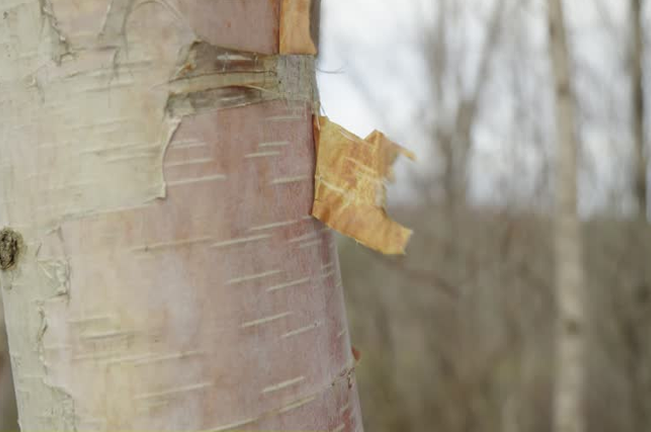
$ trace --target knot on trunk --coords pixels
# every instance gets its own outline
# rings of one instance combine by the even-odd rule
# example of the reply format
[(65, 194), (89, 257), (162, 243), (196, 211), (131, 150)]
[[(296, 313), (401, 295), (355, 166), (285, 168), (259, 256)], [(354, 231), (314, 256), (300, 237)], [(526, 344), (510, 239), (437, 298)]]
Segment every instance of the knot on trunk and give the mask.
[(18, 259), (23, 242), (21, 234), (9, 228), (3, 228), (0, 232), (0, 269), (4, 271), (14, 267)]

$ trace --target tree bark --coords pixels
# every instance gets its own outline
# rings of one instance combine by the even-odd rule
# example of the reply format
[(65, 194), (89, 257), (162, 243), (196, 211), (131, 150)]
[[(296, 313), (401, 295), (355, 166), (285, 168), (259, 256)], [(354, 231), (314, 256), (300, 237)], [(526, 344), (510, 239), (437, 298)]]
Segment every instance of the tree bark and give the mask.
[(643, 63), (644, 55), (644, 36), (642, 24), (642, 0), (631, 0), (631, 25), (633, 32), (633, 44), (631, 56), (632, 66), (631, 76), (632, 80), (632, 105), (633, 127), (635, 146), (634, 190), (637, 206), (638, 215), (642, 221), (646, 222), (647, 218), (648, 206), (647, 176), (648, 158), (646, 148), (644, 120), (645, 116), (644, 73)]
[[(631, 28), (633, 33), (631, 55), (632, 111), (635, 163), (633, 173), (634, 194), (636, 199), (638, 222), (636, 240), (638, 244), (637, 252), (646, 257), (649, 247), (645, 236), (638, 235), (647, 231), (648, 197), (647, 177), (648, 157), (646, 146), (645, 120), (646, 108), (644, 89), (644, 55), (643, 0), (631, 0)], [(649, 422), (649, 389), (648, 356), (646, 352), (644, 340), (648, 325), (646, 321), (637, 319), (637, 314), (645, 316), (644, 303), (635, 299), (636, 314), (621, 317), (627, 349), (627, 372), (630, 379), (632, 407), (633, 416), (632, 421), (636, 430), (646, 429)], [(639, 285), (642, 290), (646, 289), (648, 282), (648, 270), (645, 265), (639, 273)]]
[(10, 359), (5, 326), (4, 314), (0, 309), (0, 431), (12, 432), (18, 430), (16, 400), (12, 377), (12, 373), (10, 363)]
[(561, 0), (549, 0), (549, 17), (550, 51), (555, 93), (555, 114), (557, 133), (557, 150), (556, 255), (556, 289), (557, 317), (556, 368), (554, 396), (554, 432), (581, 432), (585, 430), (584, 407), (584, 387), (586, 332), (586, 300), (584, 276), (581, 228), (577, 208), (577, 163), (578, 145), (574, 94), (571, 83), (570, 60)]
[(353, 431), (362, 430), (336, 250), (332, 233), (309, 216), (313, 197), (314, 151), (312, 117), (315, 101), (314, 59), (310, 56), (277, 56), (280, 0), (83, 0), (17, 0), (0, 4), (0, 135), (0, 223), (9, 227), (0, 248), (1, 277), (21, 428), (28, 431), (116, 430), (318, 430)]

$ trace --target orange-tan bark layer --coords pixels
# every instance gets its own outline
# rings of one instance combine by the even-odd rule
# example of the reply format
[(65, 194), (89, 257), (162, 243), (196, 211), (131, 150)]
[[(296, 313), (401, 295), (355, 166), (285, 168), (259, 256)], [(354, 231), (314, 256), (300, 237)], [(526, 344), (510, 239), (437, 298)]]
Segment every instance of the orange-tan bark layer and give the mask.
[(317, 152), (317, 164), (315, 178), (315, 197), (312, 210), (312, 215), (330, 227), (370, 248), (386, 254), (403, 254), (412, 232), (391, 219), (385, 211), (386, 195), (385, 181), (393, 180), (392, 165), (400, 154), (415, 160), (413, 153), (390, 141), (382, 132), (375, 131), (363, 140), (325, 117), (315, 118), (315, 137)]
[(311, 0), (283, 0), (281, 8), (280, 29), (279, 34), (281, 54), (298, 54), (315, 55), (317, 50), (311, 34)]

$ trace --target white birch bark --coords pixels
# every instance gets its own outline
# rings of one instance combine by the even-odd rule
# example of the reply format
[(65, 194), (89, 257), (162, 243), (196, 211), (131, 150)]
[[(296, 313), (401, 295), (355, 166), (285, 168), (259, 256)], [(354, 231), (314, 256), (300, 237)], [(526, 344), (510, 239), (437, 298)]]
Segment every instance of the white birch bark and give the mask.
[(556, 290), (557, 316), (556, 369), (553, 399), (554, 416), (553, 423), (555, 432), (583, 432), (586, 426), (584, 416), (584, 369), (586, 340), (586, 298), (583, 268), (581, 228), (577, 210), (577, 161), (578, 145), (574, 94), (571, 83), (570, 60), (561, 0), (550, 0), (548, 4), (551, 64), (554, 78), (557, 144), (556, 258)]
[(117, 430), (362, 430), (335, 245), (331, 233), (308, 215), (312, 204), (314, 160), (312, 125), (314, 66), (311, 57), (268, 57), (278, 51), (279, 0), (0, 0), (0, 223), (20, 233), (24, 241), (14, 266), (1, 274), (11, 354), (21, 427), (27, 431)]

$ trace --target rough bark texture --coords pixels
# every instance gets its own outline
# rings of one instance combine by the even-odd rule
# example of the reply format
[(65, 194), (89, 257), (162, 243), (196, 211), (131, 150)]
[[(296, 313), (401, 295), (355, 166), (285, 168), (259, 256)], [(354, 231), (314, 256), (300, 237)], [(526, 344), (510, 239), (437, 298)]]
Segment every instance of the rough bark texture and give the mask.
[(278, 58), (279, 1), (183, 0), (16, 0), (0, 4), (0, 206), (0, 222), (21, 233), (24, 241), (17, 264), (1, 274), (21, 428), (31, 431), (104, 430), (362, 430), (336, 250), (332, 234), (309, 215), (313, 196), (314, 156), (312, 118), (315, 91), (313, 59), (301, 56)]
[(577, 210), (577, 164), (578, 142), (576, 134), (576, 119), (574, 95), (571, 83), (570, 61), (561, 0), (549, 0), (549, 16), (550, 50), (555, 92), (555, 114), (557, 133), (557, 152), (556, 253), (556, 289), (557, 315), (556, 370), (554, 396), (554, 432), (581, 432), (585, 431), (584, 406), (584, 388), (586, 332), (585, 302), (586, 296), (583, 269), (583, 258), (581, 228)]

